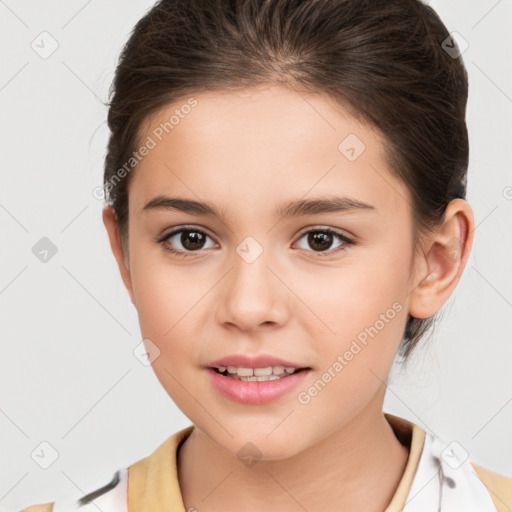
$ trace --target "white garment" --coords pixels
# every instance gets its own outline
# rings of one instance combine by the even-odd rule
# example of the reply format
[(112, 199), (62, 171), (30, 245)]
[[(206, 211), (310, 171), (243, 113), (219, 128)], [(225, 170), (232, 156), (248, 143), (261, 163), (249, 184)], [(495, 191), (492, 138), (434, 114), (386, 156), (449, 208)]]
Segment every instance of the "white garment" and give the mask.
[[(471, 464), (467, 453), (459, 449), (457, 443), (445, 443), (427, 432), (423, 448), (403, 512), (497, 512), (490, 495), (482, 481), (478, 478)], [(128, 470), (126, 468), (116, 472), (111, 482), (104, 487), (88, 494), (88, 503), (80, 505), (78, 497), (55, 501), (53, 512), (123, 512), (128, 512), (127, 504), (128, 486)]]
[(448, 444), (426, 432), (424, 445), (415, 476), (408, 494), (403, 512), (498, 512), (488, 491), (471, 466), (468, 454), (455, 442)]
[(83, 495), (64, 498), (56, 501), (52, 512), (128, 512), (127, 504), (128, 490), (128, 469), (124, 468), (115, 473), (110, 483), (103, 487), (84, 496)]

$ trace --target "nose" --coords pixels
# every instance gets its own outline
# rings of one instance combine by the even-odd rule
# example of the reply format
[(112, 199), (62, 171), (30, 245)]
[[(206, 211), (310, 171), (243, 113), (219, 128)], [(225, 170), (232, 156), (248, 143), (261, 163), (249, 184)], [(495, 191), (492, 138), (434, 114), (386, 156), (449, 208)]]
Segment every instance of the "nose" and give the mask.
[(247, 332), (251, 332), (263, 326), (267, 328), (271, 326), (277, 327), (284, 325), (288, 318), (292, 294), (278, 274), (277, 266), (270, 256), (270, 251), (264, 251), (255, 259), (247, 258), (244, 253), (234, 251), (233, 256), (230, 260), (230, 269), (220, 284), (221, 288), (220, 299), (217, 310), (218, 320), (221, 324)]

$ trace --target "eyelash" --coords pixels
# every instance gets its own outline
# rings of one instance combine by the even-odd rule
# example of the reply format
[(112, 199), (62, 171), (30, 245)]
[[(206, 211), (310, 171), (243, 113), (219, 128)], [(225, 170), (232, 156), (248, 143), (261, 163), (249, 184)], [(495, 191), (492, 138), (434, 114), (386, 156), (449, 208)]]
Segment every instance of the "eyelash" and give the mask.
[[(347, 246), (354, 245), (355, 242), (338, 232), (330, 228), (313, 228), (302, 232), (299, 237), (298, 240), (311, 233), (318, 233), (318, 232), (331, 234), (344, 244), (332, 250), (320, 251), (307, 251), (312, 252), (319, 258), (331, 256), (345, 250)], [(183, 226), (173, 231), (156, 240), (159, 244), (160, 243), (165, 251), (181, 258), (185, 258), (194, 256), (194, 253), (198, 253), (201, 249), (194, 251), (185, 251), (177, 250), (169, 246), (167, 241), (175, 235), (187, 231), (196, 232), (211, 238), (206, 232), (193, 226)]]

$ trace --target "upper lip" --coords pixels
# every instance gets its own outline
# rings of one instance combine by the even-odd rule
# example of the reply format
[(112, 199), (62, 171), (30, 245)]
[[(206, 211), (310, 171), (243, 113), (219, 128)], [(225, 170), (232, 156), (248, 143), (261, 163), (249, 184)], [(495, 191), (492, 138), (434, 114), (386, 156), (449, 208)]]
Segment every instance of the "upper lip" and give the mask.
[(210, 368), (215, 368), (231, 366), (235, 366), (249, 368), (262, 368), (272, 366), (278, 366), (298, 368), (310, 368), (308, 367), (269, 355), (263, 355), (251, 356), (243, 354), (233, 354), (210, 362), (206, 366)]

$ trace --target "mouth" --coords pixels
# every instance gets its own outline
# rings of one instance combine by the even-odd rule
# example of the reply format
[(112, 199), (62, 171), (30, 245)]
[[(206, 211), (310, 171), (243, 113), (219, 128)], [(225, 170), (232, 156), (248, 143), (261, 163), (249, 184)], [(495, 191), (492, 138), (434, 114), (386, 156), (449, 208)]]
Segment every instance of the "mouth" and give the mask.
[(213, 387), (225, 397), (233, 401), (248, 405), (265, 404), (275, 401), (291, 393), (295, 388), (303, 383), (312, 369), (311, 367), (296, 367), (277, 365), (276, 366), (258, 367), (224, 366), (211, 366), (207, 367)]

